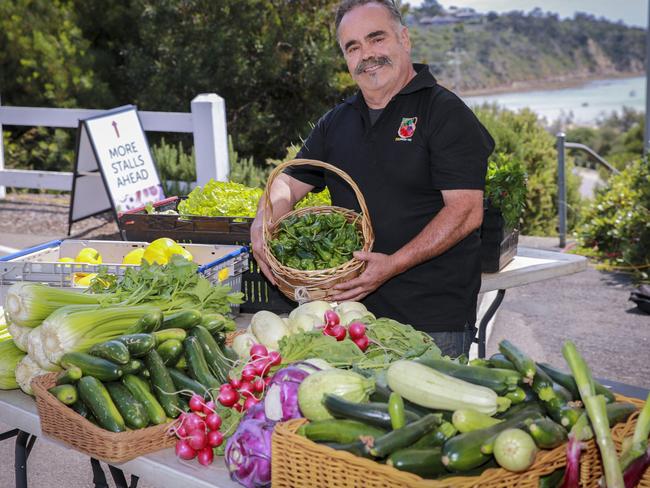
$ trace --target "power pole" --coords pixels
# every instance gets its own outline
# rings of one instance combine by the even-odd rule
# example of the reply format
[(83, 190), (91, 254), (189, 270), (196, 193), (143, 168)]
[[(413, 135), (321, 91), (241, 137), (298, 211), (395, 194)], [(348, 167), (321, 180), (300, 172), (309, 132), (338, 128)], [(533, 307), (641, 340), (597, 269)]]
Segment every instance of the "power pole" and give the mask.
[(648, 22), (646, 32), (646, 59), (645, 63), (646, 65), (646, 108), (645, 112), (644, 157), (647, 163), (648, 159), (648, 154), (650, 150), (650, 0), (648, 2)]

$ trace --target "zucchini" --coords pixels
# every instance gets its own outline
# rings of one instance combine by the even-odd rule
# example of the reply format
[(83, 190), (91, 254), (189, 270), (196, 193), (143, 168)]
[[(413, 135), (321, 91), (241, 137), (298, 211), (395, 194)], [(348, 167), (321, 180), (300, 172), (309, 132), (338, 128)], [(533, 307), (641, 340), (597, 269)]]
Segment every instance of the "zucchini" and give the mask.
[(197, 338), (193, 336), (189, 336), (183, 342), (186, 358), (191, 376), (210, 390), (219, 388), (220, 384), (218, 380), (211, 373), (205, 358), (202, 347)]
[(476, 358), (471, 360), (470, 360), (468, 364), (472, 366), (482, 367), (486, 368), (490, 368), (493, 367), (490, 363), (489, 359), (483, 358)]
[(531, 384), (534, 379), (536, 371), (536, 366), (534, 361), (526, 354), (509, 341), (504, 339), (499, 344), (499, 351), (514, 365), (516, 369), (523, 377), (523, 381), (526, 383)]
[(56, 381), (56, 385), (73, 384), (77, 382), (83, 375), (81, 369), (75, 366), (72, 366), (60, 372), (57, 376)]
[(374, 439), (374, 443), (369, 449), (369, 453), (374, 457), (383, 458), (400, 449), (410, 446), (415, 442), (426, 434), (433, 431), (441, 422), (440, 416), (435, 414), (428, 414), (420, 419), (401, 428), (392, 431), (380, 437)]
[(210, 370), (220, 384), (226, 383), (228, 380), (228, 374), (230, 367), (226, 362), (223, 354), (215, 340), (209, 332), (203, 327), (199, 325), (192, 328), (189, 334), (197, 338), (203, 350), (204, 356)]
[(432, 368), (418, 362), (405, 360), (399, 360), (390, 364), (387, 371), (387, 378), (388, 386), (404, 398), (418, 405), (432, 409), (453, 410), (460, 408), (471, 408), (489, 415), (493, 415), (499, 410), (510, 405), (510, 401), (500, 397), (492, 390), (483, 386), (472, 384), (437, 371)]
[(80, 415), (84, 418), (86, 418), (86, 419), (91, 415), (85, 403), (79, 399), (76, 402), (71, 405), (71, 408)]
[(402, 398), (398, 393), (392, 392), (389, 399), (388, 406), (389, 415), (391, 420), (391, 425), (393, 430), (403, 428), (406, 424), (406, 417), (404, 405)]
[(536, 366), (536, 373), (532, 385), (532, 389), (542, 401), (547, 402), (556, 399), (562, 403), (567, 403), (573, 399), (570, 392), (560, 385), (556, 383), (538, 366)]
[(362, 457), (369, 458), (371, 457), (367, 450), (366, 444), (363, 441), (359, 440), (351, 443), (322, 443), (325, 445), (333, 449), (345, 451), (349, 452), (357, 456)]
[(92, 376), (83, 376), (77, 384), (79, 396), (89, 409), (101, 427), (112, 432), (122, 432), (126, 430), (125, 424), (124, 420), (103, 384), (96, 378)]
[(166, 414), (170, 418), (176, 418), (180, 413), (178, 398), (172, 379), (160, 356), (156, 350), (150, 350), (145, 357), (145, 363), (150, 373), (151, 377), (150, 381), (155, 395)]
[(208, 390), (200, 383), (184, 374), (184, 373), (174, 368), (168, 368), (168, 371), (176, 389), (181, 391), (185, 394), (189, 392), (201, 395), (206, 399), (209, 395)]
[[(538, 363), (539, 367), (548, 374), (554, 382), (562, 386), (570, 392), (573, 400), (580, 400), (581, 398), (575, 380), (571, 374), (563, 372), (549, 364), (545, 363)], [(614, 394), (606, 387), (594, 380), (595, 393), (603, 395), (608, 403), (616, 401)]]
[(557, 469), (551, 473), (547, 475), (540, 477), (539, 482), (538, 488), (558, 488), (562, 483), (566, 469), (567, 468), (563, 467)]
[(165, 412), (152, 393), (149, 387), (145, 381), (137, 376), (133, 375), (125, 375), (122, 381), (134, 398), (144, 406), (149, 420), (153, 424), (158, 425), (166, 422), (167, 420)]
[(522, 387), (518, 387), (513, 390), (506, 393), (505, 397), (509, 399), (513, 405), (524, 402), (527, 398), (527, 393)]
[(629, 416), (636, 411), (636, 407), (632, 404), (623, 402), (615, 402), (607, 405), (606, 408), (608, 420), (610, 428), (614, 427), (617, 424), (626, 421)]
[(186, 309), (179, 311), (164, 315), (160, 329), (163, 330), (173, 328), (178, 328), (188, 330), (195, 326), (200, 324), (202, 319), (202, 315), (200, 311), (192, 309)]
[(147, 412), (142, 404), (133, 397), (127, 387), (120, 383), (112, 382), (105, 385), (108, 392), (115, 403), (115, 405), (122, 415), (127, 426), (133, 429), (141, 429), (145, 427), (149, 424), (149, 417), (147, 417)]
[(137, 374), (143, 371), (145, 366), (142, 360), (136, 359), (131, 359), (129, 362), (121, 367), (124, 374)]
[(556, 397), (550, 401), (543, 403), (544, 407), (552, 419), (563, 426), (568, 430), (575, 424), (584, 410), (581, 408), (571, 406)]
[(552, 449), (564, 443), (568, 437), (566, 429), (552, 420), (546, 417), (542, 418), (536, 419), (527, 424), (527, 429), (538, 447), (542, 449)]
[(426, 434), (413, 444), (412, 447), (420, 449), (423, 448), (440, 447), (449, 439), (458, 433), (458, 431), (451, 422), (445, 421), (443, 420), (441, 424), (433, 431), (427, 434)]
[(77, 390), (75, 386), (71, 384), (62, 384), (49, 388), (48, 392), (55, 396), (60, 402), (66, 405), (72, 405), (77, 402), (78, 398)]
[(92, 346), (88, 352), (94, 356), (100, 357), (117, 364), (123, 365), (129, 362), (130, 358), (129, 350), (127, 348), (125, 344), (117, 340), (110, 340), (105, 342)]
[(116, 339), (124, 344), (127, 348), (132, 358), (137, 358), (142, 357), (150, 350), (155, 347), (156, 343), (155, 337), (151, 334), (145, 333), (140, 333), (138, 334), (132, 334), (120, 336)]
[(479, 467), (490, 459), (490, 455), (484, 451), (491, 451), (491, 449), (485, 449), (484, 446), (491, 446), (499, 433), (508, 428), (518, 428), (525, 426), (525, 422), (537, 418), (541, 418), (541, 414), (523, 410), (511, 418), (493, 426), (483, 429), (473, 431), (458, 435), (448, 440), (443, 446), (443, 462), (448, 469), (454, 471), (467, 471)]
[(515, 371), (506, 369), (486, 368), (475, 366), (460, 365), (451, 361), (439, 359), (419, 358), (414, 361), (440, 372), (476, 385), (480, 385), (491, 389), (497, 393), (502, 395), (516, 388), (518, 384), (522, 379), (521, 375)]
[(82, 372), (84, 376), (91, 376), (96, 378), (101, 381), (115, 381), (121, 378), (123, 374), (122, 369), (116, 364), (104, 359), (80, 352), (70, 352), (63, 355), (61, 359), (60, 364), (63, 368), (68, 369), (74, 366), (78, 367)]
[(386, 464), (399, 470), (409, 472), (417, 475), (423, 478), (436, 478), (440, 475), (448, 472), (442, 462), (442, 455), (440, 447), (435, 448), (424, 449), (408, 448), (399, 450), (391, 454), (387, 459)]
[(514, 405), (506, 411), (500, 414), (496, 415), (496, 418), (507, 420), (518, 414), (523, 411), (523, 412), (543, 414), (547, 413), (542, 405), (537, 401), (532, 402), (522, 403)]
[(453, 413), (452, 420), (453, 425), (459, 432), (464, 433), (493, 426), (503, 421), (471, 409), (458, 409)]
[[(391, 393), (393, 393), (388, 386), (378, 380), (375, 385), (375, 391), (370, 396), (370, 401), (374, 402), (385, 403), (389, 402)], [(404, 405), (405, 411), (409, 412), (420, 417), (432, 412), (432, 410), (414, 404), (402, 398)], [(432, 413), (440, 413), (435, 411)]]
[(160, 330), (152, 333), (153, 338), (154, 336), (156, 346), (159, 345), (168, 340), (174, 339), (176, 340), (183, 341), (187, 337), (187, 333), (184, 329), (176, 328), (169, 328), (171, 329)]
[(352, 443), (359, 440), (360, 436), (367, 436), (375, 438), (379, 437), (385, 434), (385, 430), (354, 420), (340, 419), (328, 419), (324, 420), (309, 422), (301, 427), (301, 433), (311, 440), (317, 442), (331, 442), (345, 444)]
[(174, 366), (174, 368), (181, 370), (187, 370), (188, 366), (187, 361), (185, 355), (181, 356), (177, 363)]
[(150, 333), (155, 331), (159, 329), (161, 325), (163, 318), (162, 311), (158, 310), (154, 310), (145, 314), (139, 318), (137, 322), (131, 327), (127, 331), (128, 334), (146, 333)]
[[(342, 418), (356, 420), (388, 430), (392, 427), (390, 415), (388, 409), (388, 404), (375, 402), (363, 403), (356, 403), (348, 401), (338, 396), (330, 394), (326, 394), (323, 398), (323, 404), (329, 412), (336, 418)], [(405, 412), (407, 422), (412, 422), (416, 421), (420, 418), (411, 412)], [(439, 413), (437, 417), (441, 418)]]
[(503, 354), (499, 353), (495, 353), (487, 360), (491, 368), (496, 368), (512, 370), (516, 370), (515, 365)]
[(183, 353), (183, 346), (182, 342), (176, 339), (172, 339), (165, 341), (156, 348), (156, 350), (162, 359), (165, 366), (174, 366), (179, 360)]

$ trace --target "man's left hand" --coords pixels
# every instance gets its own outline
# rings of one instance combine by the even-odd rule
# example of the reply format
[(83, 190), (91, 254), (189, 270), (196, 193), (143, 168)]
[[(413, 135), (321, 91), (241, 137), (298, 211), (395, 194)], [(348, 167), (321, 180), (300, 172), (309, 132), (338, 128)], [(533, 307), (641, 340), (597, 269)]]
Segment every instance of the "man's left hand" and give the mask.
[(337, 284), (333, 287), (338, 293), (330, 297), (332, 301), (359, 301), (375, 290), (381, 285), (389, 279), (398, 274), (397, 266), (392, 256), (380, 253), (358, 251), (354, 253), (354, 257), (362, 261), (366, 261), (366, 267), (363, 273), (357, 277), (344, 283)]

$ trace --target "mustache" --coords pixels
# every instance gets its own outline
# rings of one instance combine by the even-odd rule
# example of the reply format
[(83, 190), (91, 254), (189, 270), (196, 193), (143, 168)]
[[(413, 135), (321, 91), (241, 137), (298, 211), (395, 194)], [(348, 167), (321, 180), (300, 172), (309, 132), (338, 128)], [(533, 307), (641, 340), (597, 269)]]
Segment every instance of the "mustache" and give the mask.
[(388, 65), (392, 64), (392, 61), (386, 56), (380, 56), (378, 57), (373, 57), (363, 60), (359, 63), (355, 69), (355, 74), (359, 75), (363, 73), (368, 67)]

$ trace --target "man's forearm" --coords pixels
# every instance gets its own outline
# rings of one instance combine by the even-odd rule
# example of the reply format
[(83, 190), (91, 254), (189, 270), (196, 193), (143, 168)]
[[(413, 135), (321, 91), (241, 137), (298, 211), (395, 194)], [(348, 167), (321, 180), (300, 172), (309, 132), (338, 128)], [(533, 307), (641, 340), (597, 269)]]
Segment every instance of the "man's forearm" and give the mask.
[[(280, 175), (274, 182), (270, 197), (273, 214), (267, 217), (267, 221), (273, 222), (293, 209), (296, 202), (305, 195), (298, 194), (298, 192), (302, 193), (303, 188), (299, 188), (297, 193), (296, 189), (292, 189), (287, 178)], [(259, 202), (256, 217), (261, 222), (265, 212), (265, 196), (263, 195)]]

